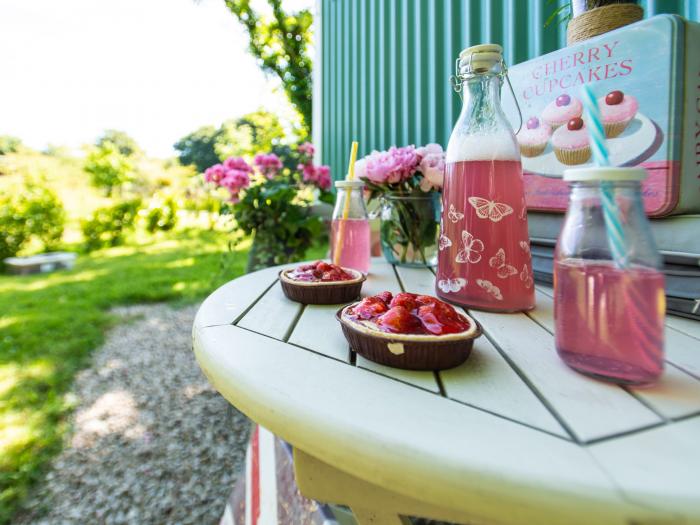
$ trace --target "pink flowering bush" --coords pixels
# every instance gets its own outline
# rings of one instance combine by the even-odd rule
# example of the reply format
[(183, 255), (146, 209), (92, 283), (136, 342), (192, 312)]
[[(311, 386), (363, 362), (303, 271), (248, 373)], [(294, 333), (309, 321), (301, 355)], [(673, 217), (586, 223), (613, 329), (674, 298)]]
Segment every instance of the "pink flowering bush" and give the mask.
[(257, 154), (254, 158), (254, 164), (266, 178), (271, 179), (275, 177), (283, 167), (282, 161), (280, 159), (277, 155), (273, 153), (267, 154)]
[(251, 181), (250, 176), (254, 169), (241, 157), (230, 157), (221, 164), (214, 165), (205, 170), (204, 177), (205, 181), (227, 189), (230, 195), (230, 201), (234, 203), (239, 202), (239, 195), (241, 191), (249, 186)]
[(248, 264), (248, 271), (268, 266), (301, 260), (314, 239), (321, 233), (323, 226), (320, 217), (311, 215), (308, 200), (309, 188), (314, 188), (318, 199), (327, 201), (333, 198), (329, 191), (331, 184), (330, 170), (328, 166), (317, 166), (313, 164), (314, 149), (312, 144), (304, 143), (295, 150), (286, 150), (290, 153), (281, 157), (274, 153), (261, 153), (254, 156), (252, 165), (240, 157), (232, 157), (210, 167), (203, 174), (205, 181), (219, 188), (225, 188), (229, 195), (229, 203), (222, 208), (222, 213), (232, 213), (239, 231), (254, 238)]

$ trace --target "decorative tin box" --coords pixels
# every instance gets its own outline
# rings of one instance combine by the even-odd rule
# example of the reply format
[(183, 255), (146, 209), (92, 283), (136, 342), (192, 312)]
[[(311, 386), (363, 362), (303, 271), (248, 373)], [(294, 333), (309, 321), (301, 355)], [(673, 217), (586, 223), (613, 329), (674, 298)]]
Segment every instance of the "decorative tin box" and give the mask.
[[(645, 209), (651, 217), (700, 212), (700, 25), (672, 15), (659, 15), (512, 67), (509, 75), (522, 110), (523, 128), (518, 136), (521, 147), (528, 209), (547, 211), (565, 211), (569, 190), (561, 178), (565, 168), (578, 165), (583, 166), (592, 162), (589, 152), (580, 143), (580, 136), (566, 125), (569, 119), (581, 116), (580, 86), (588, 83), (598, 99), (605, 122), (611, 161), (616, 166), (642, 165), (650, 174), (643, 186)], [(513, 100), (504, 89), (504, 108), (511, 122), (517, 126), (519, 119)]]

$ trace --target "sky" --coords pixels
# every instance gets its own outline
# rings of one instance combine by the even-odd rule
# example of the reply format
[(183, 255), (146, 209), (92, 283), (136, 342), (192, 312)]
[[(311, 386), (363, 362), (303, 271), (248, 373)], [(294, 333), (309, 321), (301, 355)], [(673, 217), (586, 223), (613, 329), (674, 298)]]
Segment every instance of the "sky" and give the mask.
[[(0, 0), (0, 48), (2, 55), (0, 70), (0, 133), (18, 136), (30, 147), (42, 149), (49, 144), (78, 148), (83, 144), (93, 142), (105, 128), (127, 131), (151, 156), (167, 157), (173, 154), (172, 145), (181, 137), (203, 125), (216, 124), (262, 107), (289, 117), (291, 109), (275, 78), (265, 77), (247, 50), (247, 35), (235, 17), (226, 8), (222, 0), (11, 0)], [(312, 3), (304, 0), (291, 0), (291, 7)]]

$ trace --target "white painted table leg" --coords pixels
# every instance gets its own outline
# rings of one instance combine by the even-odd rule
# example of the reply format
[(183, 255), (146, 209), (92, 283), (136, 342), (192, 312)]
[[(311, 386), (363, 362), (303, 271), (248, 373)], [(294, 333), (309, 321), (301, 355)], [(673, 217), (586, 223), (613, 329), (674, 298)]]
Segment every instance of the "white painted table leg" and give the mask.
[(346, 505), (351, 508), (359, 525), (408, 525), (410, 521), (402, 516), (417, 516), (457, 523), (485, 523), (476, 516), (467, 516), (452, 509), (434, 506), (425, 502), (396, 493), (389, 488), (379, 486), (365, 481), (344, 472), (298, 449), (294, 449), (294, 468), (297, 485), (304, 496), (321, 502)]

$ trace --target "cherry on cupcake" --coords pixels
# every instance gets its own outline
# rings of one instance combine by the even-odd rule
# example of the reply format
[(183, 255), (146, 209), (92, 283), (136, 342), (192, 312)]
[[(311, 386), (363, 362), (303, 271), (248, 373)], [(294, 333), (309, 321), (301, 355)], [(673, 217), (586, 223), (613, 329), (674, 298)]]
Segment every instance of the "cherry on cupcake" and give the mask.
[(617, 105), (621, 103), (624, 99), (624, 95), (622, 91), (616, 90), (607, 94), (605, 98), (606, 105)]
[(556, 98), (556, 104), (558, 107), (567, 106), (569, 105), (571, 101), (571, 97), (567, 94), (562, 94)]
[(583, 119), (577, 117), (569, 120), (567, 124), (567, 129), (571, 131), (574, 131), (579, 130), (583, 128), (584, 123)]
[(539, 127), (540, 123), (538, 118), (533, 116), (534, 117), (529, 118), (526, 124), (527, 129), (535, 129)]

